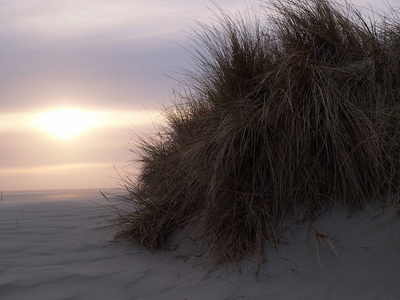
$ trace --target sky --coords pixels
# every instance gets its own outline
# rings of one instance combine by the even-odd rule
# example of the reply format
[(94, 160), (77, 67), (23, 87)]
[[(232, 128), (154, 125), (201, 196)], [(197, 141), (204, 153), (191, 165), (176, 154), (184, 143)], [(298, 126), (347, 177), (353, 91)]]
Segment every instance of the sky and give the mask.
[[(137, 139), (137, 133), (150, 131), (154, 124), (162, 123), (161, 108), (169, 103), (172, 90), (178, 84), (172, 78), (181, 67), (190, 68), (191, 55), (185, 48), (190, 42), (191, 27), (196, 27), (195, 20), (208, 24), (212, 22), (212, 11), (215, 6), (211, 1), (193, 0), (155, 0), (151, 1), (125, 0), (0, 0), (0, 191), (97, 188), (110, 188), (118, 186), (118, 176), (135, 172), (136, 166), (132, 164), (133, 155), (129, 150)], [(229, 0), (215, 1), (224, 11), (243, 11), (250, 5), (260, 5), (261, 1)], [(382, 10), (388, 5), (399, 7), (400, 0), (380, 1), (353, 0), (353, 4)]]

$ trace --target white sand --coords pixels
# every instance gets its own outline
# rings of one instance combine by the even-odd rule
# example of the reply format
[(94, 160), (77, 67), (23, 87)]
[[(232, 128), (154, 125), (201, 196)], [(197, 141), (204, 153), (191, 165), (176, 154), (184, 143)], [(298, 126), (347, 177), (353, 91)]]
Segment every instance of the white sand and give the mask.
[(205, 275), (204, 257), (196, 257), (197, 252), (187, 243), (181, 244), (177, 249), (153, 254), (135, 247), (128, 249), (124, 242), (113, 242), (114, 226), (104, 223), (102, 217), (108, 214), (105, 210), (89, 201), (106, 204), (98, 192), (84, 194), (31, 194), (28, 198), (23, 195), (4, 195), (4, 200), (0, 202), (0, 299), (9, 300), (105, 299), (279, 299), (400, 299), (400, 243), (398, 239), (400, 231), (400, 220), (394, 217), (387, 222), (389, 214), (380, 214), (373, 221), (370, 213), (363, 213), (348, 219), (345, 214), (337, 210), (325, 215), (316, 223), (318, 231), (328, 236), (340, 253), (341, 259), (336, 256), (326, 241), (320, 240), (319, 251), (325, 272), (318, 263), (315, 238), (306, 225), (298, 232), (287, 231), (285, 239), (281, 243), (279, 255), (272, 250), (268, 251), (268, 262), (262, 267), (258, 278), (253, 277), (254, 263), (249, 261), (243, 264), (241, 274), (234, 267), (221, 269)]

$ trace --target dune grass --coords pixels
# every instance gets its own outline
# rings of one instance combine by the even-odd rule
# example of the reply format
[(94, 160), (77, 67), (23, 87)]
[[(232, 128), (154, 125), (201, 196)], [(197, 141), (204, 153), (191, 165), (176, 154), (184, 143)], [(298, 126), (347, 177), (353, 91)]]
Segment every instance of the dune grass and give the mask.
[(200, 25), (196, 31), (191, 50), (194, 56), (193, 69), (186, 72), (181, 91), (175, 92), (174, 105), (163, 110), (168, 124), (159, 128), (154, 136), (144, 136), (135, 150), (140, 154), (140, 172), (137, 178), (126, 179), (123, 183), (131, 195), (131, 209), (120, 215), (121, 232), (117, 235), (154, 250), (168, 246), (168, 237), (178, 228), (188, 225), (196, 227), (196, 238), (216, 264), (240, 261), (251, 253), (258, 252), (261, 263), (265, 258), (264, 249), (268, 244), (276, 245), (289, 217), (304, 220), (317, 218), (322, 209), (336, 204), (350, 210), (363, 208), (368, 200), (384, 201), (389, 196), (398, 206), (400, 148), (400, 27), (398, 11), (391, 10), (385, 15), (370, 19), (363, 17), (355, 7), (347, 3), (322, 0), (275, 0), (264, 3), (246, 17), (230, 15), (222, 11), (217, 12), (214, 25)]

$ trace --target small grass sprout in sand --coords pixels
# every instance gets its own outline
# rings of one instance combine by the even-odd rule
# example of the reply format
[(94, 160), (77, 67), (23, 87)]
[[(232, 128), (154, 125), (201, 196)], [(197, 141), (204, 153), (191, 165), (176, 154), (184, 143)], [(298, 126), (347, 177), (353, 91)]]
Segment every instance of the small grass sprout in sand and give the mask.
[(170, 236), (177, 229), (189, 225), (195, 228), (193, 239), (200, 243), (214, 263), (239, 262), (252, 253), (257, 253), (261, 263), (265, 260), (265, 247), (271, 243), (277, 247), (282, 231), (287, 224), (288, 216), (303, 220), (317, 218), (322, 209), (335, 205), (351, 210), (363, 208), (368, 200), (383, 201), (388, 198), (398, 206), (400, 166), (400, 35), (399, 12), (394, 10), (375, 19), (364, 18), (358, 9), (348, 3), (323, 0), (273, 0), (262, 3), (259, 13), (255, 10), (246, 17), (229, 15), (221, 10), (215, 16), (216, 23), (209, 25), (200, 24), (192, 43), (193, 69), (185, 71), (181, 91), (175, 91), (172, 106), (164, 109), (167, 123), (152, 136), (142, 136), (134, 151), (139, 152), (140, 172), (137, 178), (125, 177), (123, 183), (130, 195), (131, 211), (125, 211), (120, 218), (121, 229), (119, 236), (154, 250), (166, 247)]

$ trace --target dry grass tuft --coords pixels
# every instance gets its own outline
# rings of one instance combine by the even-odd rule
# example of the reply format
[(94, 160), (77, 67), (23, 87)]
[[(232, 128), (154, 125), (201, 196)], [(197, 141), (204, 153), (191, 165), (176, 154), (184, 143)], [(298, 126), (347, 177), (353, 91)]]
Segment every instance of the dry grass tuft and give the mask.
[(277, 244), (288, 215), (317, 217), (321, 209), (333, 205), (340, 205), (347, 209), (363, 208), (367, 198), (380, 200), (399, 191), (400, 118), (400, 28), (398, 11), (393, 11), (377, 20), (365, 19), (351, 4), (320, 0), (279, 0), (266, 3), (260, 15), (255, 14), (249, 18), (233, 17), (221, 11), (217, 16), (217, 24), (200, 26), (193, 43), (195, 71), (187, 71), (183, 92), (175, 93), (174, 106), (164, 110), (169, 124), (159, 130), (155, 137), (143, 137), (139, 146), (141, 169), (137, 180), (125, 182), (135, 208), (121, 217), (122, 230), (118, 235), (152, 249), (159, 249), (167, 245), (169, 236), (175, 229), (189, 224), (198, 228), (197, 238), (216, 263), (238, 262), (254, 251), (258, 252), (261, 262), (265, 259), (264, 250), (267, 241)]

